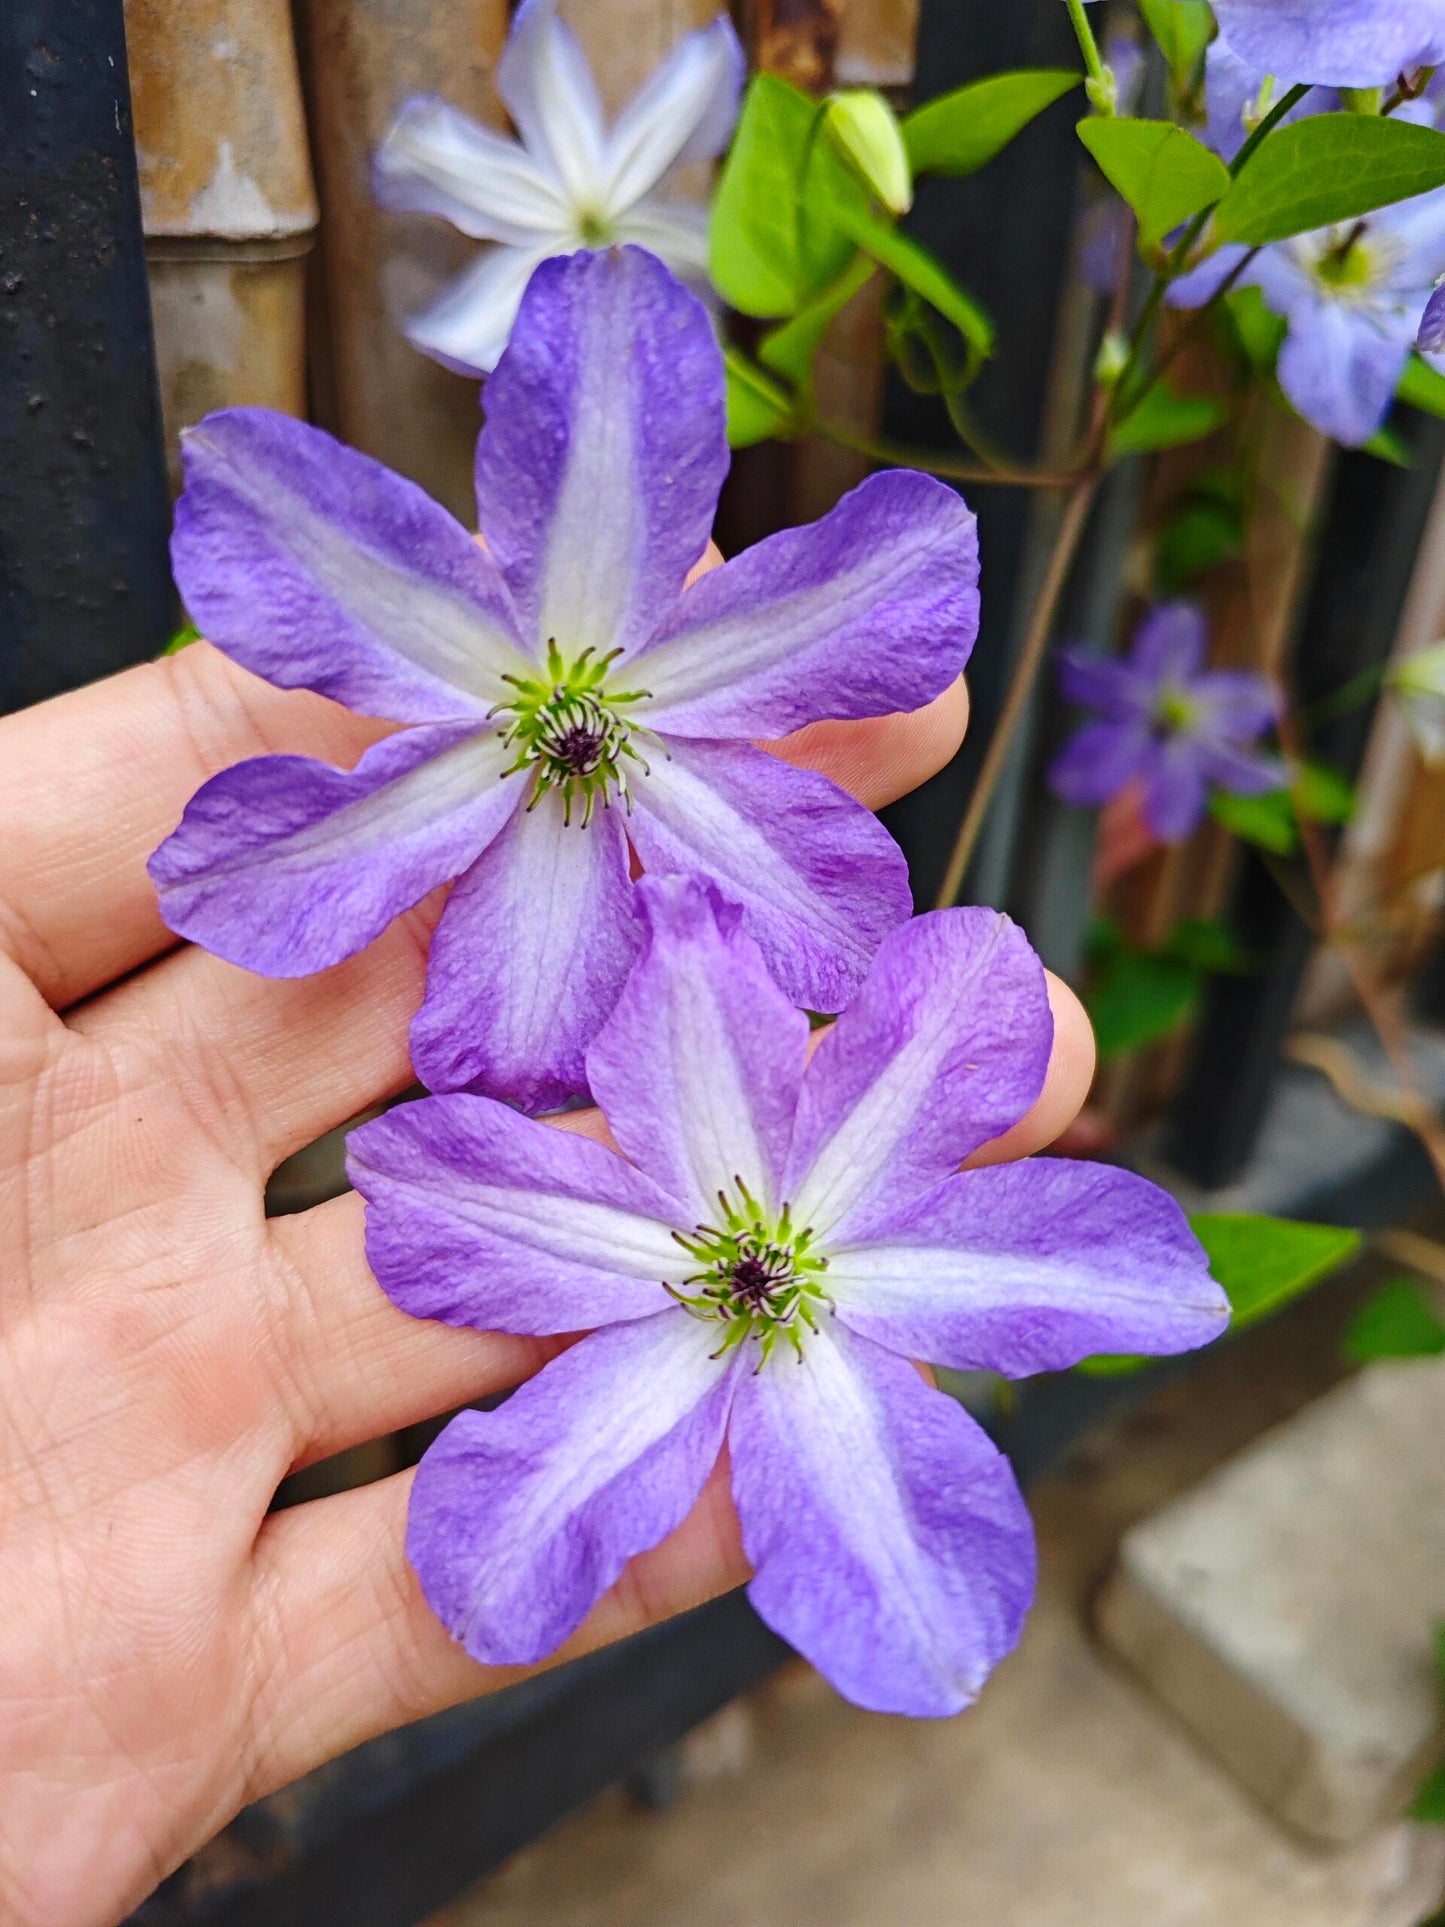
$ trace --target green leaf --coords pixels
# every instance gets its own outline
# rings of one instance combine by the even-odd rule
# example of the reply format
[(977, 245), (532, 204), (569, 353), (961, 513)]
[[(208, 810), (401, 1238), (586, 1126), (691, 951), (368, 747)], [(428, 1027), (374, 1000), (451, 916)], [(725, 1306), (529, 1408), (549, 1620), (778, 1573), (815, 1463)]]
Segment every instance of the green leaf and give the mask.
[(867, 207), (867, 192), (829, 139), (822, 138), (818, 104), (777, 76), (761, 73), (750, 84), (733, 144), (719, 180), (710, 229), (709, 273), (721, 297), (740, 312), (762, 318), (790, 317), (814, 294), (837, 279), (854, 251), (833, 218), (838, 206)]
[(1094, 1029), (1099, 1058), (1104, 1062), (1163, 1038), (1189, 1019), (1196, 1007), (1202, 984), (1201, 970), (1186, 960), (1149, 952), (1124, 950), (1100, 969), (1084, 1001)]
[(1211, 1273), (1224, 1289), (1231, 1305), (1231, 1329), (1241, 1329), (1270, 1314), (1348, 1261), (1358, 1249), (1362, 1238), (1358, 1230), (1254, 1214), (1199, 1214), (1191, 1217), (1191, 1226), (1208, 1254)]
[(927, 103), (906, 116), (902, 124), (904, 142), (914, 171), (964, 176), (984, 166), (1042, 111), (1082, 81), (1081, 73), (1044, 69), (1008, 72), (974, 82)]
[(1362, 452), (1397, 467), (1407, 469), (1413, 466), (1413, 453), (1408, 443), (1395, 430), (1383, 425), (1364, 442), (1359, 445)]
[(160, 652), (162, 656), (174, 655), (200, 638), (200, 632), (194, 623), (187, 621), (171, 637)]
[(1396, 393), (1399, 400), (1434, 416), (1445, 417), (1445, 377), (1416, 353), (1412, 353), (1407, 363)]
[(1348, 221), (1445, 184), (1445, 133), (1394, 118), (1325, 113), (1280, 126), (1266, 138), (1235, 179), (1214, 213), (1214, 236), (1218, 242), (1259, 246), (1318, 228)]
[(1177, 84), (1187, 83), (1213, 32), (1213, 18), (1207, 0), (1140, 0), (1140, 9), (1150, 30), (1166, 61)]
[(874, 261), (860, 254), (834, 285), (765, 337), (758, 349), (758, 360), (801, 390), (810, 391), (815, 357), (831, 321), (876, 272)]
[[(1426, 1779), (1405, 1811), (1405, 1817), (1415, 1823), (1445, 1827), (1445, 1763), (1441, 1763)], [(1432, 1927), (1432, 1921), (1445, 1919), (1445, 1913), (1424, 1923), (1422, 1927)]]
[(1115, 454), (1144, 453), (1186, 444), (1212, 434), (1227, 418), (1228, 410), (1221, 402), (1205, 397), (1181, 395), (1163, 377), (1148, 388), (1138, 402), (1110, 430), (1110, 446)]
[(1307, 820), (1329, 824), (1344, 824), (1353, 816), (1356, 800), (1354, 787), (1342, 773), (1323, 763), (1305, 760), (1295, 768), (1289, 793), (1296, 812)]
[(1221, 159), (1173, 122), (1112, 118), (1092, 118), (1079, 122), (1077, 134), (1104, 174), (1137, 215), (1141, 240), (1151, 247), (1188, 218), (1219, 201), (1230, 187), (1230, 176)]
[(1287, 791), (1280, 790), (1260, 796), (1241, 796), (1218, 790), (1211, 796), (1210, 811), (1215, 820), (1237, 837), (1279, 856), (1291, 855), (1298, 843), (1298, 831), (1293, 804)]
[(1177, 958), (1204, 971), (1231, 974), (1241, 973), (1251, 967), (1251, 958), (1231, 932), (1216, 920), (1186, 919), (1173, 926), (1162, 947), (1163, 954)]
[(789, 439), (800, 431), (792, 399), (737, 349), (729, 345), (724, 351), (726, 383), (727, 438), (731, 448), (744, 448), (769, 439)]
[(1348, 1359), (1363, 1365), (1379, 1359), (1434, 1355), (1445, 1352), (1445, 1325), (1413, 1277), (1401, 1276), (1385, 1282), (1360, 1305), (1345, 1333), (1341, 1346)]
[(1243, 517), (1239, 503), (1212, 496), (1200, 496), (1187, 499), (1157, 539), (1154, 558), (1155, 579), (1161, 596), (1175, 596), (1208, 571), (1243, 552), (1244, 540)]
[[(1231, 1306), (1231, 1332), (1263, 1319), (1349, 1260), (1362, 1242), (1358, 1230), (1252, 1214), (1194, 1214), (1189, 1223), (1208, 1255), (1210, 1272), (1224, 1290)], [(1082, 1361), (1076, 1369), (1088, 1376), (1120, 1376), (1139, 1370), (1150, 1362), (1146, 1356), (1098, 1355)]]
[(1232, 324), (1238, 345), (1245, 358), (1257, 372), (1273, 371), (1288, 328), (1288, 322), (1266, 307), (1262, 293), (1256, 286), (1233, 289), (1224, 299), (1223, 305)]
[(961, 288), (927, 250), (896, 228), (853, 206), (835, 210), (839, 226), (859, 247), (956, 326), (977, 355), (986, 356), (991, 352), (994, 336), (993, 322), (967, 292)]

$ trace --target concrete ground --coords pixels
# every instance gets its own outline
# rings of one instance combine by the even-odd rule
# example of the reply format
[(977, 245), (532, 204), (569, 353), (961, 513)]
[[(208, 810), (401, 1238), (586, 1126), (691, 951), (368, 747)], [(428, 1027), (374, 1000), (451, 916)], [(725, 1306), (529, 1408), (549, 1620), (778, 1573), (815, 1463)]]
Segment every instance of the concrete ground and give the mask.
[(1021, 1647), (997, 1672), (975, 1709), (949, 1722), (910, 1722), (856, 1711), (799, 1662), (694, 1735), (681, 1752), (682, 1792), (666, 1813), (647, 1813), (616, 1792), (595, 1802), (428, 1923), (427, 1927), (1362, 1927), (1413, 1927), (1445, 1899), (1445, 1831), (1393, 1825), (1340, 1852), (1324, 1852), (1281, 1830), (1089, 1636), (1088, 1610), (1122, 1528), (1311, 1397), (1338, 1373), (1337, 1328), (1352, 1291), (1325, 1293), (1207, 1363), (1090, 1444), (1030, 1495), (1043, 1553), (1040, 1594)]

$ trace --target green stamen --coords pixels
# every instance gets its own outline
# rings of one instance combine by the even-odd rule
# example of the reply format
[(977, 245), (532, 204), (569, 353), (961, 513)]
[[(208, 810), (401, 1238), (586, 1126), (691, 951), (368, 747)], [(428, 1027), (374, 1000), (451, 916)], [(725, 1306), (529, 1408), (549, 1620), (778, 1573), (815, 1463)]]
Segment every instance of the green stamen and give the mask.
[(714, 1357), (722, 1357), (751, 1338), (760, 1344), (759, 1371), (783, 1338), (802, 1359), (805, 1330), (817, 1330), (820, 1307), (833, 1308), (833, 1301), (820, 1282), (828, 1261), (814, 1252), (812, 1230), (795, 1228), (789, 1204), (771, 1225), (739, 1176), (732, 1181), (740, 1203), (734, 1204), (725, 1191), (719, 1193), (721, 1225), (700, 1225), (690, 1237), (674, 1232), (674, 1239), (704, 1268), (684, 1281), (684, 1288), (664, 1287), (691, 1315), (722, 1326), (722, 1340)]
[(546, 680), (505, 676), (516, 695), (494, 706), (490, 714), (512, 716), (503, 736), (504, 744), (517, 747), (517, 757), (503, 775), (531, 769), (536, 771), (535, 792), (527, 808), (533, 809), (550, 788), (562, 795), (565, 823), (570, 825), (575, 796), (583, 798), (582, 824), (587, 825), (598, 802), (609, 808), (614, 789), (630, 811), (626, 764), (631, 760), (647, 773), (648, 765), (631, 743), (638, 726), (628, 723), (619, 711), (647, 696), (645, 690), (615, 691), (606, 688), (607, 671), (621, 650), (598, 657), (589, 647), (569, 667), (553, 639), (548, 639)]

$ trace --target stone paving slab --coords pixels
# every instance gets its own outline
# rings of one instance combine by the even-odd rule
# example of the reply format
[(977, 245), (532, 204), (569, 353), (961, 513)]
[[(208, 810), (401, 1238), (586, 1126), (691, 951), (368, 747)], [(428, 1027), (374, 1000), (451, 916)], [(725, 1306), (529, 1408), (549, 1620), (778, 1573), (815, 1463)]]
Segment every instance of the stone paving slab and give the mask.
[(1215, 1755), (1286, 1822), (1323, 1841), (1349, 1841), (1399, 1810), (1440, 1748), (1442, 1713), (1433, 1650), (1433, 1627), (1445, 1619), (1445, 1358), (1381, 1364), (1338, 1387), (1127, 1533), (1097, 1615), (1103, 1634)]

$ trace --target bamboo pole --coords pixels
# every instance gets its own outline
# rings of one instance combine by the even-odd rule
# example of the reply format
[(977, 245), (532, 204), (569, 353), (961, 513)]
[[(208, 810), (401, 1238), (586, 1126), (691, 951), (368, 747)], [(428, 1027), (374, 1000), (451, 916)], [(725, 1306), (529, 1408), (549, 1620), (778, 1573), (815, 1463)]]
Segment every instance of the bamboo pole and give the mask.
[(300, 416), (306, 413), (305, 257), (314, 243), (317, 213), (287, 0), (191, 0), (183, 9), (165, 0), (127, 0), (126, 13), (139, 173), (171, 486), (178, 486), (178, 432), (214, 408), (242, 403), (265, 404)]

